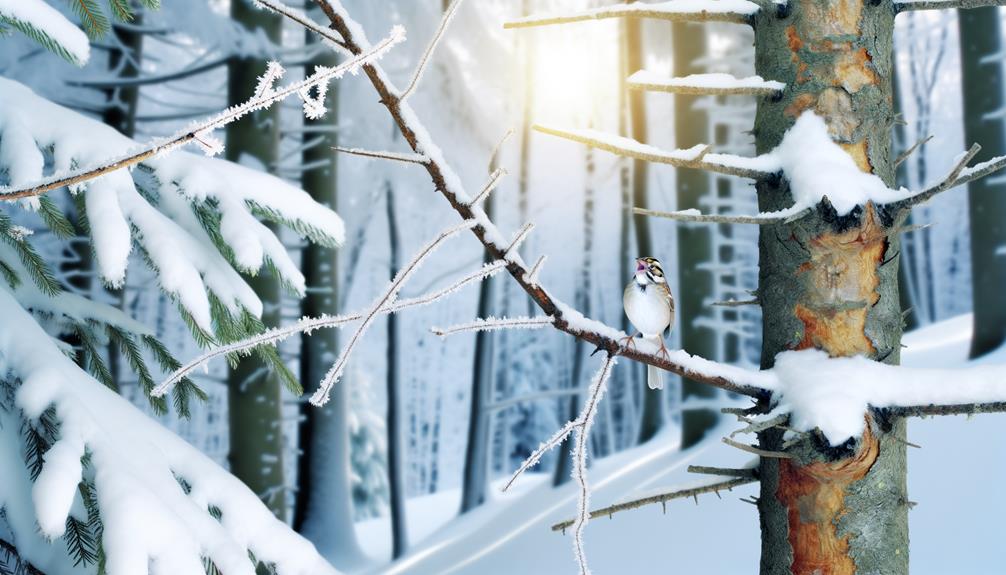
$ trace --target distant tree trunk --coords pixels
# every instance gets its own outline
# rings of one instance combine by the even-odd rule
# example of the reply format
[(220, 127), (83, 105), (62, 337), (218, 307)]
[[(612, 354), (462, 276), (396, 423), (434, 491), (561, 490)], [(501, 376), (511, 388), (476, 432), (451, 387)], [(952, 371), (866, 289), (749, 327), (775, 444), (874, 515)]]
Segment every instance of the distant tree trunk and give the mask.
[[(494, 347), (493, 331), (480, 331), (476, 335), (470, 404), (470, 410), (462, 488), (461, 514), (481, 505), (485, 501), (489, 479), (489, 463), (488, 458), (490, 413), (485, 409), (492, 398), (494, 371), (493, 365)], [(493, 299), (492, 278), (480, 282), (477, 317), (490, 317), (493, 313)], [(490, 219), (495, 217), (496, 197), (494, 193), (485, 202), (486, 213)], [(487, 252), (484, 258), (486, 264), (492, 260)]]
[[(787, 452), (791, 459), (761, 457), (759, 467), (761, 490), (758, 505), (762, 535), (761, 574), (906, 574), (908, 570), (908, 509), (904, 420), (878, 417), (859, 440), (833, 449), (813, 433), (784, 448), (781, 428), (759, 433), (760, 448)], [(904, 214), (889, 220), (886, 209), (867, 206), (841, 218), (825, 203), (797, 222), (760, 227), (760, 269), (759, 296), (763, 312), (762, 368), (771, 368), (778, 352), (816, 347), (836, 357), (859, 355), (894, 365), (900, 357), (901, 315), (897, 283), (899, 239), (890, 229), (903, 224)], [(759, 98), (755, 127), (757, 153), (773, 150), (802, 111), (813, 110), (827, 122), (833, 140), (845, 149), (863, 171), (873, 173), (890, 186), (895, 182), (890, 134), (893, 116), (892, 49), (895, 10), (891, 0), (851, 1), (791, 0), (783, 10), (762, 10), (755, 16), (756, 74), (787, 84), (780, 98)], [(771, 211), (792, 205), (792, 197), (785, 179), (767, 179), (757, 183), (760, 210)]]
[[(696, 320), (704, 314), (704, 300), (713, 289), (712, 274), (700, 267), (711, 260), (711, 228), (707, 226), (693, 226), (677, 224), (679, 289), (677, 304), (682, 348), (690, 353), (713, 359), (717, 353), (715, 334), (709, 327), (695, 325)], [(680, 77), (705, 72), (705, 67), (697, 64), (697, 60), (707, 56), (706, 31), (703, 24), (677, 23), (672, 24), (674, 75)], [(695, 107), (698, 97), (676, 94), (674, 106), (676, 148), (686, 148), (709, 140), (709, 128), (706, 112)], [(702, 209), (700, 200), (710, 194), (710, 176), (701, 170), (677, 170), (677, 210)], [(699, 442), (708, 430), (717, 424), (717, 412), (707, 409), (685, 409), (682, 413), (682, 447), (686, 448)], [(718, 390), (683, 378), (682, 383), (682, 402), (691, 398), (700, 399), (717, 397)]]
[[(576, 308), (588, 317), (592, 314), (591, 307), (594, 217), (595, 206), (594, 197), (594, 184), (595, 167), (593, 149), (587, 148), (585, 154), (585, 175), (586, 183), (584, 195), (583, 230), (583, 242), (579, 276), (577, 280), (574, 298)], [(590, 382), (583, 379), (585, 359), (588, 347), (583, 340), (577, 339), (574, 343), (574, 352), (569, 388), (588, 387)], [(571, 480), (573, 441), (564, 441), (561, 445), (556, 468), (553, 477), (553, 486), (559, 486)], [(569, 399), (567, 409), (563, 419), (570, 419), (580, 412), (580, 395), (572, 395)]]
[[(1006, 254), (998, 251), (1006, 247), (1006, 186), (997, 178), (985, 178), (968, 184), (973, 290), (973, 335), (970, 352), (972, 358), (981, 356), (1000, 347), (1006, 338)], [(999, 9), (994, 7), (958, 11), (958, 26), (961, 52), (965, 142), (981, 142), (982, 150), (974, 161), (981, 162), (1006, 153), (1006, 124), (1003, 119), (1004, 101), (1003, 91), (1002, 34)]]
[[(264, 500), (265, 504), (282, 520), (287, 516), (283, 467), (283, 440), (281, 426), (281, 384), (279, 378), (255, 355), (242, 360), (228, 375), (228, 400), (230, 427), (230, 470)], [(267, 167), (273, 167), (278, 159), (279, 119), (278, 107), (257, 111), (240, 121), (226, 126), (226, 158), (239, 163), (245, 155)], [(228, 104), (234, 105), (253, 97), (258, 77), (265, 72), (267, 61), (235, 56), (228, 65)], [(231, 3), (231, 17), (251, 31), (257, 31), (279, 44), (281, 35), (282, 17), (254, 8), (242, 1), (235, 1)], [(262, 270), (258, 275), (247, 280), (264, 303), (262, 320), (267, 327), (277, 327), (280, 321), (280, 282), (268, 270)]]
[[(350, 463), (351, 453), (348, 424), (351, 381), (345, 381), (333, 388), (331, 401), (321, 408), (305, 403), (301, 404), (298, 437), (301, 455), (298, 460), (298, 486), (294, 515), (294, 527), (314, 543), (338, 568), (349, 569), (361, 563), (364, 558), (356, 537)], [(310, 166), (322, 161), (328, 162), (323, 166), (303, 172), (300, 183), (316, 202), (333, 210), (338, 210), (337, 158), (331, 148), (337, 144), (339, 82), (334, 82), (329, 86), (326, 117), (318, 120), (304, 119), (304, 143), (320, 141), (302, 153), (302, 163)], [(337, 251), (309, 242), (302, 251), (302, 270), (309, 289), (301, 304), (302, 316), (339, 315), (339, 260)], [(321, 382), (338, 352), (338, 330), (317, 330), (301, 337), (300, 378), (305, 387)], [(311, 60), (307, 74), (316, 66), (335, 67), (339, 61), (333, 52), (325, 50)], [(305, 32), (306, 43), (317, 42), (317, 34)]]
[[(644, 396), (638, 443), (644, 443), (653, 437), (663, 425), (665, 420), (664, 391), (647, 389), (643, 391)], [(643, 49), (643, 32), (641, 19), (630, 18), (626, 20), (627, 64), (630, 74), (644, 68)], [(634, 90), (629, 92), (629, 102), (632, 137), (641, 142), (647, 142), (647, 119), (644, 92)], [(639, 159), (633, 161), (633, 207), (648, 208), (648, 162)], [(636, 238), (637, 256), (653, 256), (653, 245), (651, 237), (648, 217), (637, 216), (633, 219)], [(632, 262), (625, 262), (624, 266), (629, 266)]]
[[(401, 389), (398, 345), (399, 341), (399, 314), (388, 314), (387, 329), (387, 418), (387, 448), (392, 541), (392, 559), (397, 558), (403, 555), (408, 545), (405, 502), (405, 455), (400, 410), (403, 404)], [(399, 229), (395, 211), (394, 188), (390, 181), (385, 181), (386, 203), (390, 252), (389, 256), (390, 266), (389, 275), (392, 280), (400, 269), (401, 264), (400, 260)]]

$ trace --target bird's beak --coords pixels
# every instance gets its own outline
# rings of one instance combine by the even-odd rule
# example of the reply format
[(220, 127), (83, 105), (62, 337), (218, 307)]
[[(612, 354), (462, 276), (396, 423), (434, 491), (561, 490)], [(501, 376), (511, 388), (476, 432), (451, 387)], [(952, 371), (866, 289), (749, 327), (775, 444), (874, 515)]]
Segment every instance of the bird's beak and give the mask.
[(638, 272), (643, 271), (647, 268), (645, 264), (641, 258), (636, 258), (636, 271)]

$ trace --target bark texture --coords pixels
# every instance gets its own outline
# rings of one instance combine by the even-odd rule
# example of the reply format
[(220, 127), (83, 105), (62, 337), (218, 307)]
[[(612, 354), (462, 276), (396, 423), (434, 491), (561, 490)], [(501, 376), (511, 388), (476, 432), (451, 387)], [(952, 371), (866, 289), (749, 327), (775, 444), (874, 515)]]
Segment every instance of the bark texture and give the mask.
[[(247, 484), (279, 518), (286, 518), (283, 467), (283, 447), (281, 423), (281, 384), (278, 377), (256, 356), (249, 356), (228, 373), (228, 397), (230, 441), (229, 459), (231, 472)], [(268, 167), (274, 165), (278, 157), (279, 123), (278, 106), (268, 110), (259, 110), (238, 122), (227, 125), (226, 158), (237, 163), (246, 155)], [(258, 76), (265, 72), (267, 61), (236, 57), (228, 65), (228, 94), (229, 106), (243, 102), (254, 95)], [(231, 4), (231, 16), (250, 30), (257, 30), (279, 44), (282, 25), (281, 17), (253, 8), (244, 2), (236, 1)], [(265, 304), (261, 320), (268, 327), (277, 327), (280, 321), (278, 304), (281, 293), (280, 281), (264, 269), (260, 274), (247, 280)]]
[[(906, 430), (901, 420), (869, 421), (871, 430), (859, 440), (833, 449), (819, 436), (809, 435), (787, 449), (795, 458), (788, 460), (762, 458), (759, 508), (762, 530), (761, 573), (823, 575), (908, 573), (908, 542), (905, 445), (897, 440)], [(860, 354), (889, 364), (898, 362), (902, 324), (898, 290), (898, 239), (889, 230), (904, 218), (871, 205), (840, 218), (825, 200), (814, 213), (794, 223), (764, 226), (760, 236), (760, 297), (763, 307), (763, 367), (771, 367), (778, 352), (818, 347), (837, 357)], [(863, 171), (876, 174), (891, 186), (895, 175), (890, 141), (893, 120), (892, 49), (895, 8), (889, 0), (791, 0), (786, 7), (762, 10), (756, 18), (756, 72), (763, 77), (788, 84), (781, 97), (760, 99), (755, 128), (757, 153), (769, 152), (802, 112), (811, 109), (826, 120), (833, 139), (847, 151)], [(793, 203), (786, 181), (778, 178), (758, 183), (759, 204), (763, 211), (778, 210)], [(783, 450), (781, 431), (771, 430), (760, 434), (763, 449)]]

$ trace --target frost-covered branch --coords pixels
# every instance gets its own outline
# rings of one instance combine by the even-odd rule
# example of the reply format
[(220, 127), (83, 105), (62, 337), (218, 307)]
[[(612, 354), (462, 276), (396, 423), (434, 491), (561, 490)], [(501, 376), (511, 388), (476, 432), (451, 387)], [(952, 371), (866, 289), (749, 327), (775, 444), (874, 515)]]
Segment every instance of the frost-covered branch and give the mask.
[(332, 68), (321, 68), (313, 74), (302, 80), (239, 104), (215, 116), (166, 138), (158, 140), (134, 152), (99, 164), (61, 172), (37, 182), (18, 188), (0, 188), (0, 199), (8, 200), (38, 196), (62, 187), (77, 185), (121, 169), (141, 163), (191, 142), (196, 142), (209, 136), (212, 131), (235, 121), (251, 112), (269, 107), (277, 102), (315, 86), (319, 86), (334, 78), (340, 78), (347, 72), (356, 71), (361, 65), (378, 60), (396, 44), (404, 40), (404, 30), (400, 27), (395, 27), (389, 36), (377, 44), (374, 48)]
[(984, 177), (1006, 167), (1006, 156), (996, 157), (971, 167), (966, 166), (978, 153), (982, 148), (977, 142), (968, 151), (961, 155), (949, 173), (938, 183), (920, 192), (914, 194), (894, 204), (903, 208), (918, 205), (926, 202), (936, 195), (956, 187)]
[(464, 230), (470, 229), (476, 225), (476, 221), (468, 219), (457, 225), (442, 231), (439, 235), (420, 250), (415, 257), (398, 272), (384, 293), (380, 295), (372, 305), (340, 354), (336, 361), (327, 373), (318, 389), (312, 396), (310, 400), (312, 404), (320, 407), (328, 402), (331, 389), (341, 376), (356, 345), (371, 324), (380, 314), (381, 310), (394, 301), (407, 280), (416, 272), (428, 256), (435, 252), (438, 247), (446, 240)]
[(422, 78), (425, 70), (434, 52), (454, 17), (463, 0), (453, 0), (445, 12), (434, 35), (420, 59), (412, 78), (409, 84), (399, 97), (403, 101), (409, 98), (416, 89)]
[(547, 316), (542, 317), (490, 318), (480, 318), (468, 323), (460, 324), (445, 328), (433, 327), (429, 329), (433, 334), (443, 337), (457, 334), (484, 331), (492, 331), (504, 329), (539, 329), (553, 324), (554, 318)]
[(507, 247), (504, 252), (509, 258), (518, 253), (520, 247), (530, 233), (534, 229), (534, 224), (531, 222), (526, 222), (518, 231)]
[(757, 75), (745, 78), (738, 78), (729, 74), (719, 73), (695, 74), (683, 77), (669, 77), (647, 70), (640, 70), (631, 75), (627, 80), (627, 86), (631, 89), (691, 95), (739, 95), (772, 96), (778, 95), (787, 85), (777, 81), (767, 81)]
[(590, 129), (563, 129), (535, 124), (531, 127), (537, 131), (577, 142), (621, 156), (679, 167), (697, 169), (754, 179), (764, 179), (779, 171), (758, 158), (747, 158), (726, 154), (709, 154), (709, 146), (700, 144), (687, 149), (667, 151), (637, 141), (633, 139)]
[(388, 151), (375, 151), (357, 148), (351, 148), (335, 146), (331, 148), (337, 152), (364, 157), (417, 164), (423, 164), (429, 159), (420, 154), (392, 152)]
[[(648, 505), (659, 503), (663, 505), (672, 500), (686, 498), (695, 498), (699, 495), (710, 493), (714, 493), (718, 495), (720, 491), (729, 491), (736, 487), (757, 482), (758, 478), (750, 477), (740, 477), (730, 480), (708, 484), (693, 488), (668, 491), (620, 503), (590, 511), (590, 519), (601, 517), (610, 517), (616, 513), (642, 507)], [(550, 528), (554, 531), (560, 531), (564, 533), (566, 529), (575, 524), (575, 520), (570, 519), (555, 524)]]
[(636, 207), (632, 209), (635, 214), (672, 219), (677, 221), (703, 223), (747, 224), (769, 225), (787, 222), (809, 213), (809, 208), (790, 209), (782, 210), (777, 212), (763, 213), (751, 216), (720, 214), (703, 214), (696, 209), (685, 210), (670, 212), (640, 208)]
[(622, 4), (563, 14), (531, 16), (506, 22), (503, 27), (508, 29), (551, 25), (593, 20), (628, 17), (657, 19), (675, 22), (726, 22), (742, 24), (750, 24), (752, 18), (759, 8), (755, 3), (745, 0), (673, 0), (668, 2), (652, 3), (636, 3)]
[(937, 10), (970, 9), (994, 6), (1002, 6), (1006, 5), (1006, 0), (902, 0), (894, 3), (896, 13), (920, 10)]
[(508, 172), (505, 168), (501, 167), (493, 171), (484, 187), (479, 193), (469, 204), (470, 207), (478, 206), (492, 193), (502, 180), (502, 178), (508, 174)]
[(561, 444), (568, 436), (572, 431), (580, 425), (580, 420), (578, 418), (568, 422), (548, 439), (540, 444), (538, 448), (530, 456), (526, 458), (501, 489), (504, 492), (508, 491), (520, 476), (528, 470), (535, 466), (547, 452)]
[[(265, 345), (274, 345), (294, 335), (302, 333), (309, 334), (318, 329), (341, 327), (346, 324), (363, 319), (366, 315), (366, 310), (361, 310), (353, 313), (336, 316), (324, 316), (316, 318), (303, 318), (291, 326), (271, 329), (255, 336), (216, 348), (190, 361), (173, 372), (151, 392), (151, 396), (161, 397), (173, 386), (196, 370), (217, 358), (237, 353), (247, 353), (256, 348)], [(463, 287), (490, 277), (505, 268), (507, 262), (499, 260), (484, 265), (480, 269), (465, 276), (446, 287), (429, 293), (411, 298), (392, 301), (380, 310), (381, 314), (394, 313), (411, 308), (430, 304), (450, 295)]]
[(538, 285), (539, 281), (539, 274), (547, 259), (547, 255), (542, 254), (525, 276), (525, 280), (531, 285)]
[(18, 552), (17, 548), (12, 544), (0, 538), (0, 549), (6, 556), (5, 564), (20, 569), (12, 572), (13, 573), (29, 575), (46, 575), (44, 572), (34, 567), (31, 563), (23, 561)]

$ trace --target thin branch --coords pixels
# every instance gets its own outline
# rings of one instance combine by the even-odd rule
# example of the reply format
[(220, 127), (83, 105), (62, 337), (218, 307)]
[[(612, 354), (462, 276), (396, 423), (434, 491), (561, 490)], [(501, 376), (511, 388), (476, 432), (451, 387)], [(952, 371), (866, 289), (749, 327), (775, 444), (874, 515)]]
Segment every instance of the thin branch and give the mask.
[[(693, 497), (708, 493), (714, 493), (724, 490), (730, 491), (735, 487), (757, 482), (758, 478), (748, 477), (740, 477), (733, 479), (693, 488), (673, 491), (629, 501), (590, 511), (590, 518), (594, 518), (614, 515), (616, 513), (633, 509), (656, 503), (662, 504), (672, 500)], [(564, 531), (573, 524), (574, 520), (567, 520), (555, 524), (550, 528), (554, 531)]]
[(548, 439), (540, 444), (538, 448), (524, 461), (512, 475), (510, 479), (502, 486), (501, 491), (505, 492), (509, 490), (519, 477), (525, 472), (536, 465), (547, 452), (561, 444), (575, 428), (579, 426), (579, 418), (568, 422)]
[(901, 153), (895, 160), (895, 167), (899, 166), (903, 163), (918, 149), (933, 139), (933, 135), (929, 135), (919, 140), (909, 148)]
[(985, 7), (1006, 5), (1006, 1), (1002, 0), (903, 0), (894, 3), (895, 14), (908, 11), (932, 10), (971, 9)]
[(543, 254), (538, 259), (527, 274), (525, 276), (525, 280), (531, 285), (538, 285), (539, 281), (539, 274), (548, 256)]
[(647, 70), (641, 70), (630, 76), (626, 82), (629, 89), (689, 95), (737, 95), (776, 96), (785, 89), (785, 84), (777, 81), (767, 81), (758, 76), (738, 78), (722, 73), (702, 74), (695, 74), (684, 77), (663, 77)]
[(494, 171), (493, 167), (497, 165), (499, 154), (504, 144), (514, 133), (514, 129), (510, 127), (497, 143), (493, 149), (492, 154), (491, 152), (487, 171), (490, 173)]
[(750, 300), (737, 300), (733, 299), (729, 300), (713, 302), (711, 305), (721, 307), (739, 307), (751, 305), (758, 306), (762, 304), (758, 298), (755, 298)]
[(583, 144), (621, 156), (679, 167), (698, 169), (753, 179), (764, 179), (774, 174), (775, 170), (760, 169), (755, 165), (759, 162), (758, 158), (748, 158), (719, 154), (711, 154), (707, 156), (710, 148), (706, 145), (698, 145), (688, 149), (668, 151), (644, 144), (630, 138), (605, 134), (591, 130), (568, 130), (534, 124), (531, 128), (540, 132)]
[(690, 473), (734, 477), (750, 478), (757, 479), (757, 469), (753, 467), (743, 468), (726, 468), (690, 465), (686, 470)]
[(66, 85), (74, 87), (80, 87), (102, 89), (133, 87), (155, 84), (159, 84), (186, 78), (204, 73), (225, 65), (230, 61), (231, 56), (223, 57), (195, 66), (174, 72), (157, 76), (148, 76), (128, 78), (121, 78), (75, 81), (67, 81)]
[(412, 153), (402, 153), (386, 151), (375, 151), (357, 148), (349, 148), (338, 146), (331, 147), (334, 151), (363, 157), (417, 164), (425, 164), (429, 159), (424, 155)]
[(374, 320), (379, 316), (382, 309), (394, 301), (407, 280), (416, 272), (427, 257), (433, 253), (446, 240), (464, 230), (470, 229), (476, 225), (475, 220), (465, 220), (460, 224), (443, 231), (433, 240), (420, 250), (414, 258), (397, 273), (386, 290), (374, 303), (341, 352), (339, 356), (324, 378), (319, 388), (310, 399), (311, 404), (320, 407), (328, 402), (331, 390), (341, 376), (356, 345)]
[(505, 168), (501, 167), (493, 171), (484, 187), (476, 197), (469, 202), (469, 206), (477, 206), (481, 204), (498, 185), (503, 180), (501, 179), (509, 173)]
[(401, 28), (396, 27), (388, 37), (377, 44), (374, 48), (335, 67), (319, 71), (301, 81), (293, 83), (266, 96), (253, 98), (199, 124), (165, 139), (156, 141), (140, 150), (94, 167), (86, 167), (61, 173), (22, 188), (0, 188), (0, 199), (7, 200), (38, 196), (59, 188), (76, 185), (129, 166), (135, 165), (194, 141), (208, 132), (237, 120), (249, 112), (267, 107), (301, 91), (331, 79), (340, 77), (347, 72), (380, 58), (392, 47), (404, 39), (404, 34)]
[(876, 410), (882, 413), (900, 417), (916, 417), (958, 415), (975, 415), (987, 413), (997, 413), (1006, 412), (1006, 402), (993, 402), (989, 403), (975, 403), (952, 405), (934, 405), (899, 407), (891, 407)]
[(534, 224), (531, 222), (526, 222), (516, 234), (504, 252), (507, 256), (511, 256), (512, 254), (516, 254), (520, 247), (520, 246), (525, 240), (529, 234), (534, 228)]
[(432, 55), (439, 43), (463, 0), (453, 0), (442, 17), (439, 25), (418, 64), (411, 80), (409, 84), (399, 97), (400, 101), (405, 101), (414, 92), (422, 78), (424, 71), (430, 60)]
[(429, 329), (433, 334), (444, 337), (461, 333), (484, 331), (491, 331), (499, 329), (539, 329), (553, 324), (554, 318), (547, 316), (537, 317), (495, 318), (491, 317), (478, 319), (472, 322), (456, 325), (446, 328), (433, 327)]
[[(785, 222), (795, 214), (791, 210), (786, 210), (769, 214), (750, 216), (718, 214), (702, 214), (695, 210), (686, 210), (674, 212), (669, 212), (633, 207), (634, 214), (671, 219), (678, 221), (704, 223), (739, 224), (771, 225)], [(802, 214), (804, 209), (796, 213)]]
[(968, 164), (981, 149), (980, 145), (975, 142), (967, 152), (963, 154), (957, 163), (942, 181), (931, 187), (921, 192), (903, 200), (894, 203), (896, 207), (909, 207), (924, 203), (936, 195), (955, 187), (958, 183), (959, 177)]
[[(652, 4), (640, 3), (623, 4), (564, 14), (532, 16), (505, 22), (504, 29), (511, 29), (551, 25), (603, 19), (628, 17), (657, 19), (675, 22), (724, 22), (742, 24), (751, 24), (753, 16), (758, 10), (757, 4), (746, 2), (723, 3), (700, 0), (675, 0), (675, 1)], [(741, 10), (730, 9), (739, 6)]]
[(738, 442), (726, 437), (721, 440), (726, 444), (746, 452), (764, 457), (780, 459), (791, 459), (793, 456), (789, 453), (764, 450), (742, 443)]

